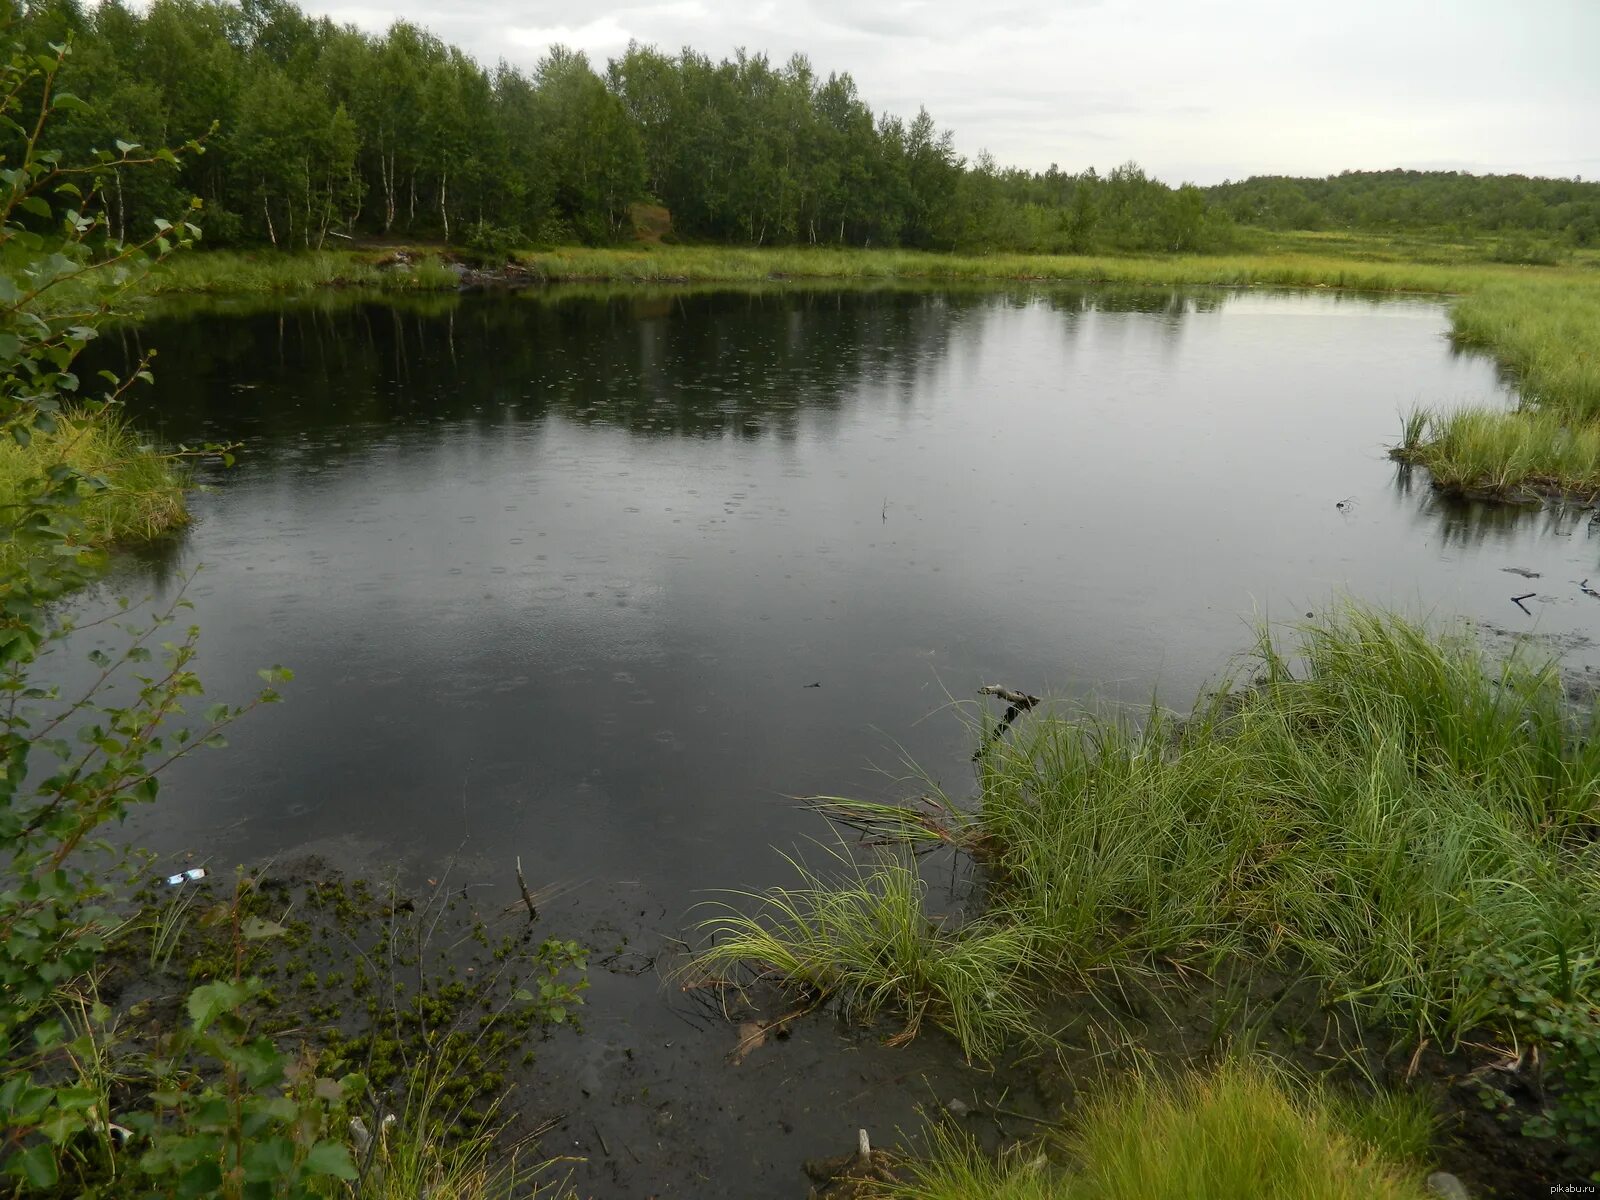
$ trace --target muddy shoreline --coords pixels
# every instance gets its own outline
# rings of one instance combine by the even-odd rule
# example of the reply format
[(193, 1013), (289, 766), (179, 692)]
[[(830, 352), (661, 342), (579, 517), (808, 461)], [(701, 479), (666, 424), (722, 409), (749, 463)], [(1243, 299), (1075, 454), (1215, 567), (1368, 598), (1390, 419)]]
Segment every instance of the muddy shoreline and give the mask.
[[(857, 1131), (866, 1130), (884, 1165), (918, 1151), (928, 1121), (947, 1122), (990, 1150), (1035, 1137), (1104, 1081), (1141, 1063), (1167, 1069), (1202, 1063), (1241, 1045), (1346, 1088), (1402, 1085), (1427, 1089), (1437, 1096), (1442, 1123), (1433, 1166), (1461, 1177), (1473, 1197), (1520, 1197), (1530, 1185), (1567, 1182), (1548, 1145), (1512, 1134), (1478, 1100), (1485, 1056), (1465, 1048), (1448, 1054), (1395, 1033), (1352, 1042), (1353, 1012), (1318, 1001), (1314, 982), (1236, 962), (1206, 975), (1161, 964), (1147, 981), (1072, 992), (1046, 1016), (1059, 1042), (1052, 1051), (1021, 1048), (994, 1064), (967, 1063), (952, 1040), (930, 1028), (905, 1045), (888, 1045), (898, 1028), (856, 1026), (775, 988), (702, 988), (686, 970), (694, 930), (652, 900), (645, 886), (541, 892), (533, 882), (539, 918), (531, 924), (514, 883), (486, 879), (490, 864), (462, 858), (421, 874), (368, 880), (360, 851), (325, 847), (245, 873), (260, 909), (293, 931), (282, 943), (264, 943), (247, 967), (269, 985), (255, 1019), (281, 1041), (374, 1076), (373, 1122), (403, 1108), (403, 1062), (428, 1053), (427, 1018), (395, 1020), (395, 1012), (424, 1011), (440, 1030), (464, 1029), (471, 1056), (455, 1072), (462, 1112), (503, 1123), (502, 1144), (520, 1144), (586, 1197), (850, 1195)], [(103, 997), (152, 1039), (181, 1015), (182, 992), (225, 967), (218, 940), (195, 923), (165, 969), (125, 946), (103, 983)], [(533, 1019), (509, 998), (507, 971), (545, 939), (578, 942), (588, 950), (583, 998), (560, 1023)], [(233, 885), (228, 873), (212, 872), (181, 896), (197, 914), (227, 898)], [(161, 884), (162, 871), (186, 869), (200, 859), (184, 854), (158, 863), (144, 898), (169, 905), (180, 893)], [(386, 929), (423, 950), (420, 962), (401, 953), (386, 988), (380, 946)], [(368, 1035), (404, 1027), (414, 1039), (380, 1037), (376, 1053)], [(374, 1071), (374, 1054), (393, 1060)]]

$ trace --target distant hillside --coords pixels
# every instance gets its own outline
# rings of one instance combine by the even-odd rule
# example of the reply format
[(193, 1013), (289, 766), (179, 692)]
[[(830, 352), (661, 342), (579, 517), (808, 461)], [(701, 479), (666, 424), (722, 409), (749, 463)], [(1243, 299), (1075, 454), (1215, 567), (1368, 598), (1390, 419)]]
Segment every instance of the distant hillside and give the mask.
[(1579, 246), (1600, 246), (1600, 183), (1569, 179), (1393, 169), (1386, 171), (1349, 171), (1323, 178), (1260, 176), (1205, 188), (1209, 199), (1237, 222), (1279, 229), (1355, 229), (1373, 231), (1451, 229), (1463, 234), (1527, 231)]

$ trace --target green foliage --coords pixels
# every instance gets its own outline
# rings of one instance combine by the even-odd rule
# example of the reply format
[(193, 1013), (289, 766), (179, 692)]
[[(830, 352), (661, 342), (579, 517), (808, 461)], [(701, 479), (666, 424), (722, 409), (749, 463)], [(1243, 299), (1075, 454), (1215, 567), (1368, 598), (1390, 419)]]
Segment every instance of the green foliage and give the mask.
[[(36, 43), (71, 34), (82, 49), (70, 66), (71, 85), (98, 109), (69, 115), (62, 128), (69, 151), (128, 140), (209, 137), (210, 154), (159, 176), (116, 174), (110, 213), (117, 228), (137, 227), (186, 189), (207, 198), (211, 240), (309, 249), (364, 231), (458, 238), (468, 225), (530, 231), (536, 244), (615, 243), (631, 237), (630, 206), (646, 200), (665, 205), (683, 235), (726, 242), (1083, 252), (1098, 249), (1192, 252), (1222, 246), (1231, 223), (1196, 187), (1168, 188), (1129, 164), (1100, 176), (1002, 170), (986, 157), (968, 165), (925, 110), (907, 119), (869, 109), (848, 74), (819, 75), (802, 55), (781, 64), (743, 51), (719, 62), (689, 49), (675, 55), (635, 44), (598, 72), (582, 53), (558, 45), (528, 74), (502, 64), (490, 72), (430, 34), (402, 20), (378, 37), (305, 14), (288, 2), (235, 5), (217, 0), (157, 0), (142, 11), (115, 4), (64, 15), (52, 6), (30, 7), (21, 29)], [(498, 259), (505, 246), (471, 246)]]
[[(114, 408), (72, 405), (58, 412), (48, 433), (35, 428), (24, 445), (11, 438), (0, 442), (0, 511), (11, 511), (23, 504), (34, 482), (61, 466), (81, 481), (74, 515), (78, 525), (75, 544), (95, 549), (122, 542), (153, 537), (185, 524), (189, 518), (184, 502), (181, 456), (162, 453), (142, 442)], [(0, 545), (0, 576), (18, 568), (19, 556), (28, 548), (27, 542), (13, 539)]]
[[(1454, 230), (1459, 237), (1477, 233), (1499, 234), (1507, 248), (1539, 246), (1554, 256), (1559, 241), (1581, 246), (1600, 244), (1600, 183), (1560, 178), (1531, 178), (1519, 175), (1476, 175), (1453, 171), (1393, 170), (1385, 171), (1348, 171), (1324, 178), (1257, 177), (1207, 188), (1207, 192), (1235, 221), (1277, 229)], [(1502, 261), (1532, 262), (1546, 259), (1512, 256)]]
[[(514, 999), (528, 1006), (535, 1019), (544, 1024), (565, 1024), (572, 1018), (576, 1009), (583, 1004), (582, 993), (589, 987), (587, 978), (581, 977), (587, 968), (587, 950), (575, 941), (547, 939), (538, 946), (532, 960), (537, 974), (534, 991), (523, 987), (514, 994)], [(564, 977), (568, 969), (581, 975), (575, 982)]]
[(468, 228), (465, 245), (477, 261), (490, 266), (501, 266), (512, 257), (515, 251), (527, 245), (527, 240), (518, 228), (498, 226), (481, 219)]
[[(1589, 976), (1596, 964), (1585, 948), (1557, 946), (1554, 956), (1510, 953), (1491, 948), (1484, 952), (1487, 971), (1500, 980), (1504, 995), (1499, 1011), (1509, 1026), (1540, 1054), (1538, 1104), (1534, 1112), (1519, 1119), (1523, 1134), (1551, 1139), (1568, 1151), (1575, 1164), (1600, 1162), (1600, 1011)], [(1491, 1075), (1482, 1081), (1485, 1103), (1517, 1120), (1517, 1109)], [(1600, 1183), (1600, 1167), (1590, 1166), (1590, 1178)]]
[[(193, 669), (197, 632), (192, 626), (170, 634), (184, 600), (138, 622), (125, 601), (109, 624), (122, 635), (120, 649), (88, 653), (97, 674), (74, 696), (34, 681), (42, 656), (72, 647), (73, 621), (57, 600), (94, 577), (83, 503), (111, 489), (106, 480), (82, 473), (82, 456), (45, 455), (38, 476), (18, 471), (5, 519), (13, 554), (0, 581), (0, 776), (0, 1041), (6, 1065), (0, 1084), (0, 1132), (8, 1152), (1, 1170), (16, 1191), (103, 1194), (131, 1187), (186, 1197), (315, 1196), (355, 1174), (347, 1152), (334, 1133), (342, 1107), (361, 1082), (318, 1080), (251, 1031), (244, 1006), (260, 985), (239, 976), (209, 981), (188, 996), (189, 1025), (147, 1062), (123, 1059), (110, 1012), (90, 998), (90, 980), (117, 925), (110, 882), (126, 855), (100, 839), (103, 828), (156, 797), (160, 772), (196, 747), (222, 745), (224, 729), (256, 704), (272, 702), (288, 671), (263, 671), (264, 687), (250, 704), (210, 706), (192, 718), (185, 711), (203, 692)], [(192, 242), (196, 230), (159, 219), (145, 236), (124, 242), (105, 204), (125, 170), (178, 162), (169, 150), (145, 154), (125, 140), (78, 167), (41, 142), (55, 114), (83, 112), (84, 101), (56, 87), (67, 49), (58, 45), (49, 56), (15, 52), (0, 68), (0, 118), (12, 141), (0, 177), (0, 426), (23, 452), (44, 438), (125, 437), (116, 426), (95, 424), (125, 385), (114, 379), (99, 408), (87, 407), (73, 363), (135, 261)], [(235, 940), (271, 931), (239, 924), (235, 898)]]

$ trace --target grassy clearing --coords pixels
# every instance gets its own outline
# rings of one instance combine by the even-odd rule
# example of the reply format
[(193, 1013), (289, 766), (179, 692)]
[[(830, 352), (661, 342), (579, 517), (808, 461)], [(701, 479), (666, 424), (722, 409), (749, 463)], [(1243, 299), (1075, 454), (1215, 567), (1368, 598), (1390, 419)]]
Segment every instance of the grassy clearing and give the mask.
[[(799, 894), (773, 895), (763, 910), (719, 917), (709, 961), (719, 972), (741, 954), (780, 976), (801, 962), (806, 984), (876, 997), (898, 992), (913, 1013), (933, 1012), (977, 1054), (991, 1043), (965, 1033), (1001, 978), (1025, 996), (1072, 981), (1145, 970), (1157, 957), (1207, 970), (1234, 958), (1277, 965), (1317, 981), (1323, 995), (1402, 1028), (1444, 1039), (1499, 1026), (1507, 972), (1561, 983), (1561, 991), (1591, 1005), (1600, 995), (1596, 931), (1600, 929), (1600, 742), (1595, 715), (1572, 717), (1554, 665), (1519, 656), (1495, 665), (1468, 639), (1436, 635), (1398, 618), (1353, 608), (1310, 627), (1287, 649), (1264, 636), (1247, 666), (1252, 682), (1209, 697), (1185, 720), (1155, 709), (1141, 722), (1089, 714), (1038, 720), (984, 756), (977, 812), (943, 799), (941, 812), (901, 809), (898, 820), (910, 839), (940, 828), (958, 845), (976, 846), (991, 880), (983, 919), (961, 930), (932, 929), (905, 910), (918, 896), (914, 867), (890, 863), (831, 899), (817, 894), (816, 880)], [(959, 954), (968, 936), (983, 947), (985, 972), (909, 973), (903, 964)], [(862, 810), (883, 837), (897, 818), (881, 805)], [(1006, 1003), (1025, 1013), (1027, 998)]]
[[(1296, 1200), (1418, 1200), (1427, 1195), (1415, 1164), (1392, 1157), (1347, 1125), (1350, 1101), (1337, 1106), (1256, 1063), (1228, 1062), (1214, 1072), (1192, 1073), (1172, 1082), (1140, 1075), (1099, 1097), (1040, 1148), (1014, 1150), (996, 1163), (961, 1137), (942, 1130), (935, 1135), (932, 1156), (913, 1165), (910, 1183), (884, 1188), (881, 1195), (929, 1200), (1236, 1200), (1241, 1197), (1292, 1197)], [(1392, 1117), (1375, 1108), (1363, 1122), (1368, 1129), (1386, 1127)]]
[[(29, 493), (28, 482), (45, 476), (51, 468), (63, 464), (104, 486), (87, 488), (77, 515), (82, 524), (82, 539), (100, 548), (117, 542), (152, 538), (181, 526), (189, 520), (184, 501), (185, 478), (170, 458), (142, 443), (133, 429), (115, 411), (82, 410), (59, 416), (54, 433), (35, 433), (26, 448), (8, 439), (0, 441), (0, 511), (10, 511)], [(18, 566), (16, 544), (9, 538), (0, 543), (0, 577)]]

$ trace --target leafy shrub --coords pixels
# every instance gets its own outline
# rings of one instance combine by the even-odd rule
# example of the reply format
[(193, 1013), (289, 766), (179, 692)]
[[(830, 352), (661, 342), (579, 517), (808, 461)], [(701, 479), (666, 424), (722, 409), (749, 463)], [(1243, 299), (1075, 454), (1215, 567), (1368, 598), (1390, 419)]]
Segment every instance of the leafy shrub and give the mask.
[[(1505, 998), (1499, 1010), (1512, 1030), (1538, 1051), (1534, 1066), (1536, 1109), (1520, 1118), (1523, 1135), (1553, 1140), (1567, 1149), (1573, 1165), (1600, 1183), (1600, 1006), (1575, 987), (1574, 964), (1563, 947), (1551, 959), (1543, 961), (1497, 952), (1486, 955), (1487, 968), (1500, 978)], [(1518, 1120), (1518, 1106), (1491, 1075), (1482, 1084), (1484, 1104)]]
[(469, 228), (465, 244), (470, 258), (483, 265), (495, 266), (502, 265), (511, 258), (515, 251), (525, 245), (526, 239), (521, 230), (513, 226), (499, 226), (481, 219)]

